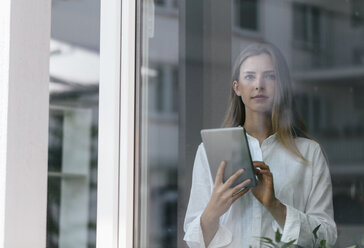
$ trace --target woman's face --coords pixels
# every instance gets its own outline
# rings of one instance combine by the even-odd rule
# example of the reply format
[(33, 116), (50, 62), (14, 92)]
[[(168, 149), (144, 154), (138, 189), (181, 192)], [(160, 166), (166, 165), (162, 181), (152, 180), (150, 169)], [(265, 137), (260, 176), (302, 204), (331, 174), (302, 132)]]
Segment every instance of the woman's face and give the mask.
[(242, 64), (240, 68), (239, 82), (235, 81), (233, 83), (233, 88), (236, 94), (240, 96), (245, 106), (246, 114), (253, 112), (266, 113), (270, 113), (272, 109), (275, 91), (276, 74), (271, 59), (271, 57), (267, 54), (264, 53), (259, 55), (248, 57)]

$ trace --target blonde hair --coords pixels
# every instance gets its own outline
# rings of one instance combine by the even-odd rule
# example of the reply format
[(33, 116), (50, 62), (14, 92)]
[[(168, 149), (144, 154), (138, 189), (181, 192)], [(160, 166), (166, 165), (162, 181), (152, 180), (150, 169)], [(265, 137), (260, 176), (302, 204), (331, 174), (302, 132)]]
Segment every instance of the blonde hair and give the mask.
[[(300, 152), (297, 147), (294, 140), (295, 137), (299, 137), (312, 138), (308, 135), (306, 127), (301, 117), (297, 111), (295, 105), (292, 95), (292, 89), (291, 80), (288, 67), (284, 58), (280, 51), (274, 45), (267, 43), (253, 43), (244, 49), (236, 59), (233, 69), (232, 82), (239, 81), (240, 72), (240, 68), (243, 62), (249, 57), (259, 55), (264, 53), (270, 56), (275, 71), (276, 81), (275, 93), (271, 115), (272, 132), (276, 133), (276, 137), (283, 146), (297, 156), (305, 161), (307, 161)], [(240, 125), (243, 126), (245, 121), (245, 106), (240, 97), (236, 95), (232, 85), (230, 92), (230, 99), (229, 104), (223, 124), (223, 127), (232, 127)]]

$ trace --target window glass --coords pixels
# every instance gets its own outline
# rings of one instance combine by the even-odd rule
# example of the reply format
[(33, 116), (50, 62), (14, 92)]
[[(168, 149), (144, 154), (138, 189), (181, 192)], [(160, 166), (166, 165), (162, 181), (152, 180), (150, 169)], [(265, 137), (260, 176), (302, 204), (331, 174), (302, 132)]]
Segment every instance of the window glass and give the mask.
[(258, 30), (258, 0), (234, 0), (233, 4), (234, 14), (234, 23), (238, 28), (256, 31)]
[(52, 0), (51, 40), (50, 53), (50, 95), (49, 128), (48, 169), (47, 235), (47, 247), (74, 247), (87, 248), (96, 247), (97, 162), (98, 118), (99, 46), (99, 1), (68, 1)]
[(321, 44), (320, 45), (320, 40), (322, 20), (322, 10), (318, 7), (305, 4), (301, 3), (296, 3), (293, 8), (294, 22), (293, 27), (294, 25), (294, 40), (297, 44), (297, 45), (307, 49), (319, 49)]
[[(324, 195), (332, 202), (332, 217), (338, 229), (334, 247), (345, 247), (353, 245), (364, 245), (364, 125), (364, 75), (363, 10), (362, 1), (283, 1), (224, 1), (190, 0), (179, 1), (176, 6), (172, 0), (159, 1), (139, 0), (137, 6), (140, 19), (137, 36), (137, 115), (136, 200), (135, 245), (142, 247), (186, 247), (184, 224), (190, 198), (193, 172), (198, 148), (202, 141), (200, 133), (201, 129), (221, 128), (228, 107), (234, 62), (242, 50), (252, 43), (271, 43), (280, 50), (288, 66), (292, 88), (292, 98), (311, 138), (304, 138), (319, 143), (323, 158), (327, 158), (329, 175), (319, 174), (321, 182), (329, 178), (328, 183), (332, 185), (332, 191), (326, 191), (319, 185), (315, 196)], [(274, 218), (264, 206), (257, 203), (264, 210), (256, 217), (264, 220)], [(156, 6), (174, 6), (174, 11), (167, 15)], [(272, 175), (280, 186), (279, 175), (286, 170), (279, 170)], [(300, 188), (308, 190), (311, 184), (303, 181)], [(321, 211), (321, 204), (312, 207), (310, 211)], [(300, 213), (313, 216), (303, 207)], [(306, 226), (310, 236), (315, 227)], [(298, 189), (294, 189), (294, 194), (305, 195)], [(219, 224), (226, 224), (227, 220), (222, 217)], [(207, 203), (211, 198), (200, 200)], [(322, 225), (320, 232), (326, 230)], [(307, 200), (307, 209), (311, 202)], [(270, 167), (279, 165), (272, 163)]]
[(359, 0), (354, 0), (352, 1), (351, 12), (352, 26), (362, 26), (364, 23), (364, 19), (363, 15), (364, 11), (364, 2)]

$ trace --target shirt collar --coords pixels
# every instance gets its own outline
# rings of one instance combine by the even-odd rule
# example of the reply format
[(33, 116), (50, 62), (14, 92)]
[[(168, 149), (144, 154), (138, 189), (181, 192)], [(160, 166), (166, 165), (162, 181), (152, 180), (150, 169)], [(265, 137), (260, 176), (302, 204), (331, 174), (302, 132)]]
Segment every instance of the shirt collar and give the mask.
[[(275, 133), (271, 135), (265, 139), (262, 143), (262, 145), (265, 144), (270, 144), (276, 140), (276, 133)], [(252, 139), (259, 143), (258, 139), (253, 136), (249, 135), (246, 131), (247, 136)]]

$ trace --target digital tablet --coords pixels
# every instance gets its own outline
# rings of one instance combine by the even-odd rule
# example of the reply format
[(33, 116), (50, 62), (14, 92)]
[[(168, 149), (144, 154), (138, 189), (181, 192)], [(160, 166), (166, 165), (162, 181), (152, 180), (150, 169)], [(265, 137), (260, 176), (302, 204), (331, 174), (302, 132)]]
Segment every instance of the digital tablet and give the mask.
[(255, 174), (246, 134), (244, 127), (232, 127), (234, 128), (229, 128), (207, 129), (201, 130), (202, 139), (207, 156), (212, 176), (215, 181), (217, 171), (221, 161), (226, 161), (226, 165), (223, 180), (224, 182), (237, 171), (242, 168), (244, 169), (244, 173), (230, 186), (233, 187), (239, 184), (250, 177), (251, 183), (247, 187), (255, 187), (257, 183), (256, 174)]

